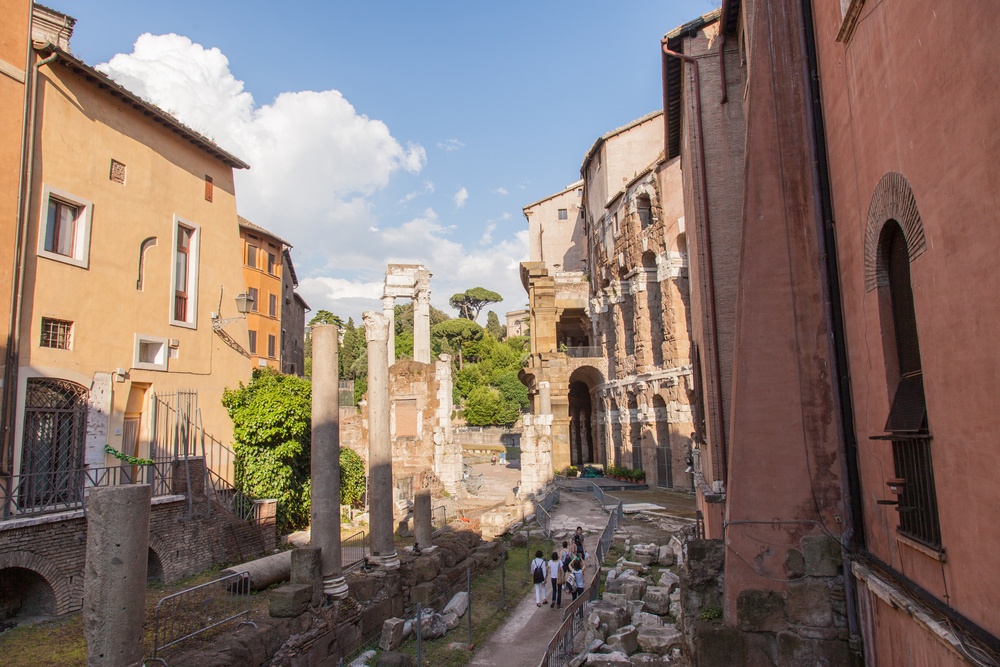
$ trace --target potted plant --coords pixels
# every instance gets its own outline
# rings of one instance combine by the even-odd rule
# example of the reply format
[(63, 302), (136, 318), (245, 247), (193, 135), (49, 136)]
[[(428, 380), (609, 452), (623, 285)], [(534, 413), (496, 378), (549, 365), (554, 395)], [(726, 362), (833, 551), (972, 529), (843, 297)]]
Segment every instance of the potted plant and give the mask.
[(645, 483), (646, 477), (646, 472), (642, 470), (636, 470), (636, 477), (635, 481), (638, 483)]
[(578, 468), (572, 465), (567, 468), (567, 477), (574, 478), (578, 476)]

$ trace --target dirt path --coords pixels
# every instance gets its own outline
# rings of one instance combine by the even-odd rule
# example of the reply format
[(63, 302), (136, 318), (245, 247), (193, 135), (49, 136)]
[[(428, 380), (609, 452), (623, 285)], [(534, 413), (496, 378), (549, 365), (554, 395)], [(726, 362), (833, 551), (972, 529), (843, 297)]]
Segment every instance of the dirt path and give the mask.
[[(562, 622), (562, 611), (545, 606), (537, 608), (536, 603), (532, 589), (519, 603), (509, 618), (476, 652), (469, 667), (533, 667), (538, 664), (549, 642)], [(578, 525), (583, 527), (586, 534), (585, 549), (592, 554), (596, 553), (597, 541), (609, 516), (599, 506), (590, 494), (563, 493), (558, 505), (554, 508), (552, 525), (553, 533), (557, 535), (562, 531), (572, 531)], [(592, 557), (585, 562), (585, 577), (589, 579), (597, 565), (596, 560)], [(564, 608), (572, 600), (564, 598), (563, 603)]]

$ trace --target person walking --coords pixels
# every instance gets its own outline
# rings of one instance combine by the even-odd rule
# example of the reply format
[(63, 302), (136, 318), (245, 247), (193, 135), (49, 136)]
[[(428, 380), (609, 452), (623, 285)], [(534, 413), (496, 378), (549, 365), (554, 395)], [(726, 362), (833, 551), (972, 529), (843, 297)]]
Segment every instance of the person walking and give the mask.
[(560, 559), (562, 562), (564, 571), (569, 572), (571, 562), (573, 557), (573, 553), (569, 548), (568, 541), (562, 541), (562, 548), (560, 554)]
[(542, 550), (536, 550), (535, 556), (530, 565), (536, 600), (536, 607), (540, 607), (544, 604), (548, 603), (546, 590), (547, 566)]
[(584, 580), (583, 561), (578, 555), (571, 563), (571, 570), (573, 577), (573, 581), (575, 585), (572, 597), (574, 601), (583, 593), (584, 585)]
[(581, 558), (581, 560), (585, 558), (584, 537), (582, 526), (577, 526), (574, 534), (572, 538), (576, 554)]
[(565, 580), (565, 574), (558, 553), (554, 551), (548, 564), (548, 575), (551, 582), (552, 590), (552, 598), (550, 608), (561, 608), (562, 586)]

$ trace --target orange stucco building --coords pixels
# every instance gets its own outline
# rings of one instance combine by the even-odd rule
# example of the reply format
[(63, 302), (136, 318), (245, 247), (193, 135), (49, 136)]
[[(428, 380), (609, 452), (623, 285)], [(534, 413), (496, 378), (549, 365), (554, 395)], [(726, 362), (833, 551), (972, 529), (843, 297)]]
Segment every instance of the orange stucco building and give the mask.
[(283, 297), (283, 275), (286, 270), (285, 254), (291, 247), (288, 243), (267, 230), (240, 216), (239, 221), (244, 281), (247, 292), (253, 300), (253, 304), (247, 316), (248, 338), (248, 349), (253, 367), (269, 367), (283, 372), (282, 355), (284, 340), (282, 323)]

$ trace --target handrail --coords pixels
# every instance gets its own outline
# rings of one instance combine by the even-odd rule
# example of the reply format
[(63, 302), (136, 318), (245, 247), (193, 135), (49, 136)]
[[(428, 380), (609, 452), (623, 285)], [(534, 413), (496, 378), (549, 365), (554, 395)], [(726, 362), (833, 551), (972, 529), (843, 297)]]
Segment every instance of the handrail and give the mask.
[(163, 472), (158, 465), (147, 464), (139, 466), (97, 466), (39, 472), (10, 476), (4, 484), (0, 484), (0, 518), (9, 519), (14, 517), (62, 512), (82, 507), (87, 489), (147, 483), (153, 487), (153, 496), (166, 495), (169, 491), (163, 481)]

